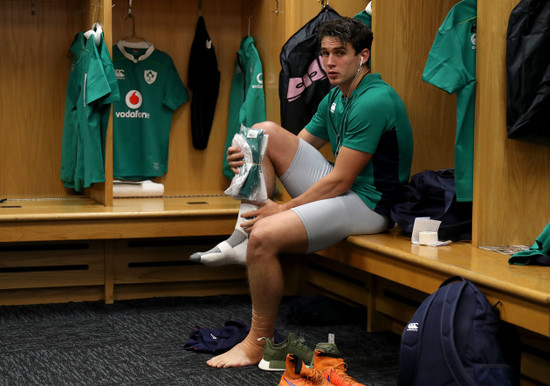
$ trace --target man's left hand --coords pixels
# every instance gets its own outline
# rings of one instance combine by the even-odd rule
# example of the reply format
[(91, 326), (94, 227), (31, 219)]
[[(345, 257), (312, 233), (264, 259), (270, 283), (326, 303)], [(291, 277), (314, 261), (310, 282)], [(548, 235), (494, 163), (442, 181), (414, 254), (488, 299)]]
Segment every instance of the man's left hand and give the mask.
[(284, 211), (285, 210), (282, 204), (279, 204), (273, 201), (268, 199), (266, 203), (261, 205), (257, 210), (242, 213), (242, 217), (250, 219), (241, 223), (241, 227), (248, 233), (250, 233), (254, 224), (259, 220)]

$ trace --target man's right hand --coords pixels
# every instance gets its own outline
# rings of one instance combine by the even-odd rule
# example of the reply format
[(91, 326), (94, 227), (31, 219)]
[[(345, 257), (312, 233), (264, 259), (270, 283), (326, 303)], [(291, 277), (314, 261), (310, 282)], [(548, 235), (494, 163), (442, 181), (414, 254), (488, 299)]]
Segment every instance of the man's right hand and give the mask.
[(227, 160), (229, 165), (235, 174), (239, 174), (239, 169), (244, 163), (243, 159), (244, 155), (239, 147), (229, 147), (227, 151)]

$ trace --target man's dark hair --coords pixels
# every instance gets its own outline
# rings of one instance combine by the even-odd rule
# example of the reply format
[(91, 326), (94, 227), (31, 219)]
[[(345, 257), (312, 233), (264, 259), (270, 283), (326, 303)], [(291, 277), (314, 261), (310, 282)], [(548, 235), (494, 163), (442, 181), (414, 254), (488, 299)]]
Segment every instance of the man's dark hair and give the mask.
[(322, 24), (317, 31), (317, 39), (319, 44), (321, 44), (323, 37), (334, 37), (339, 39), (342, 44), (350, 43), (354, 49), (356, 54), (366, 48), (371, 50), (373, 35), (372, 31), (363, 23), (353, 18), (347, 17), (342, 17), (329, 20)]

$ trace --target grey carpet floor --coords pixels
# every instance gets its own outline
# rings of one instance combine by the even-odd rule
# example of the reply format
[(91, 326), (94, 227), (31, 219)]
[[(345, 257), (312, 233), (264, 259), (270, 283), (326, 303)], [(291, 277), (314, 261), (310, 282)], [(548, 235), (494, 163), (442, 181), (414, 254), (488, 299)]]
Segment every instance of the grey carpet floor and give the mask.
[[(282, 372), (264, 372), (256, 367), (229, 369), (212, 369), (204, 363), (213, 355), (183, 350), (193, 326), (212, 328), (223, 326), (227, 320), (242, 320), (249, 324), (251, 312), (249, 296), (228, 296), (208, 297), (180, 297), (122, 301), (109, 305), (97, 302), (0, 307), (0, 385), (192, 385), (278, 385)], [(288, 314), (295, 299), (285, 298), (282, 303), (276, 328), (284, 336), (290, 332), (303, 337), (311, 348), (318, 342), (327, 340), (328, 333), (336, 333), (336, 342), (348, 365), (348, 373), (364, 384), (373, 385), (395, 385), (398, 363), (399, 336), (391, 333), (367, 333), (360, 322), (320, 326), (294, 324), (289, 321)]]

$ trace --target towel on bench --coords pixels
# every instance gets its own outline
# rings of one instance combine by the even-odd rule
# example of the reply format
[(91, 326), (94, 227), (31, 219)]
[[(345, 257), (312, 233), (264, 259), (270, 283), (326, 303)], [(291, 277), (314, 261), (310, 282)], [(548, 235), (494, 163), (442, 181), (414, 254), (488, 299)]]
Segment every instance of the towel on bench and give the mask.
[(537, 238), (534, 244), (528, 250), (519, 252), (511, 256), (509, 260), (509, 264), (524, 265), (535, 265), (550, 266), (550, 223), (548, 223), (541, 234)]

